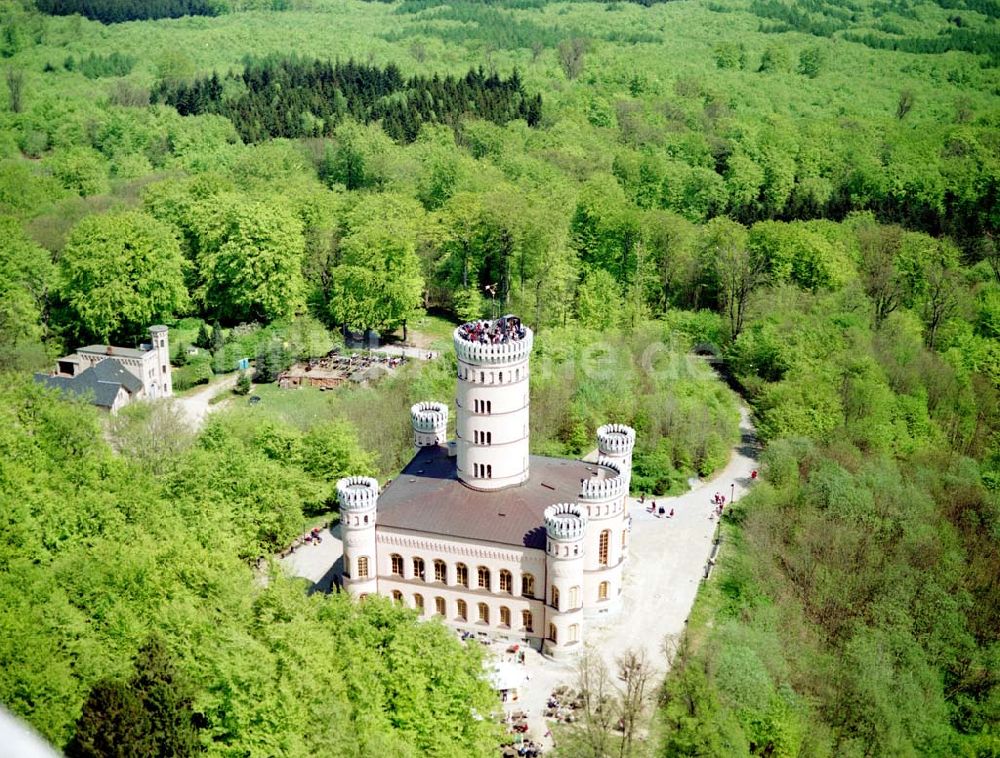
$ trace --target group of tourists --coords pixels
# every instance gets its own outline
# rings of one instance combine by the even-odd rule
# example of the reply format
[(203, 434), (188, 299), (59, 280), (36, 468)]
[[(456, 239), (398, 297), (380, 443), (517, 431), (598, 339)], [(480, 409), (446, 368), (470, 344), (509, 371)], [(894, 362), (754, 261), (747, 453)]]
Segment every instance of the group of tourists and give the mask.
[(526, 335), (526, 329), (518, 317), (508, 315), (492, 321), (486, 320), (480, 320), (469, 322), (460, 326), (458, 330), (459, 336), (465, 340), (482, 344), (502, 344), (523, 339)]

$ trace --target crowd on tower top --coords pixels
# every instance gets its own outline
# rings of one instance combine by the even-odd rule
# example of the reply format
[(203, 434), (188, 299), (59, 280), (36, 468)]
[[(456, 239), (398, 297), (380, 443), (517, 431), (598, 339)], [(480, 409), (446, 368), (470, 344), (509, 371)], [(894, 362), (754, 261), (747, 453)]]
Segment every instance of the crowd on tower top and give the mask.
[(526, 335), (526, 329), (519, 318), (512, 315), (508, 315), (494, 320), (482, 320), (472, 321), (462, 325), (458, 329), (458, 333), (461, 338), (467, 341), (483, 344), (501, 344), (522, 340)]

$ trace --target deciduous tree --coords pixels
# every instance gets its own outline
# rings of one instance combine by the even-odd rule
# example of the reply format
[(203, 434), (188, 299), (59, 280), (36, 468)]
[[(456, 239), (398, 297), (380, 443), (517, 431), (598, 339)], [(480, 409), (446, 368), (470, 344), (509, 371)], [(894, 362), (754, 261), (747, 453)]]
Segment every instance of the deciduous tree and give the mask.
[(144, 213), (125, 212), (87, 217), (73, 228), (59, 262), (61, 296), (65, 300), (73, 321), (72, 327), (83, 334), (104, 340), (133, 337), (144, 333), (150, 324), (170, 319), (187, 308), (189, 302), (183, 275), (184, 263), (177, 240), (169, 227)]

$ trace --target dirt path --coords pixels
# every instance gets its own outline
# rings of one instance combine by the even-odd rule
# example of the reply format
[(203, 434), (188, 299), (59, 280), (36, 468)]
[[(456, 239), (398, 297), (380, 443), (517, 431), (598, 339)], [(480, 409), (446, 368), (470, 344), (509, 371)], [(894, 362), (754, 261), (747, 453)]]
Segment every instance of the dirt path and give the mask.
[(210, 401), (221, 392), (230, 390), (236, 385), (238, 374), (223, 379), (207, 386), (189, 395), (175, 397), (174, 401), (182, 411), (186, 420), (195, 431), (199, 431), (208, 414), (223, 404), (211, 405)]

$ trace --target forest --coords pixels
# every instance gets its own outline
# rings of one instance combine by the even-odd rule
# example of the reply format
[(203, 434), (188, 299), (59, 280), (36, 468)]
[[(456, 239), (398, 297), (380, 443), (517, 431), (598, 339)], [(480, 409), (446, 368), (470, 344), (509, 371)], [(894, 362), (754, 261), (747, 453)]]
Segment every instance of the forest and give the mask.
[[(344, 330), (423, 335), (444, 349), (453, 324), (499, 311), (518, 313), (537, 333), (531, 383), (532, 447), (537, 454), (579, 456), (609, 417), (638, 429), (633, 490), (672, 495), (722, 467), (737, 437), (737, 403), (750, 406), (761, 445), (761, 483), (724, 518), (720, 564), (700, 592), (684, 637), (666, 650), (672, 670), (652, 701), (648, 738), (630, 748), (636, 756), (1000, 755), (1000, 208), (1000, 135), (996, 3), (991, 0), (677, 0), (667, 3), (300, 0), (198, 4), (0, 0), (0, 702), (69, 756), (109, 755), (109, 739), (140, 754), (283, 755), (494, 755), (498, 740), (480, 655), (444, 627), (388, 602), (351, 603), (345, 595), (308, 594), (269, 560), (308, 526), (337, 520), (331, 484), (347, 472), (394, 478), (412, 450), (406, 422), (410, 402), (452, 392), (452, 359), (410, 366), (372, 388), (286, 393), (269, 382), (288, 363), (342, 346)], [(112, 417), (42, 389), (31, 378), (67, 352), (94, 341), (135, 346), (153, 322), (169, 325), (177, 393), (234, 373), (240, 358), (256, 359), (258, 406), (233, 397), (196, 433), (170, 404), (139, 405)], [(723, 381), (690, 354), (695, 348), (716, 355)]]
[[(365, 124), (377, 121), (388, 136), (397, 141), (413, 142), (424, 122), (456, 125), (460, 117), (472, 115), (501, 125), (518, 118), (535, 127), (541, 118), (542, 95), (527, 96), (516, 71), (506, 80), (494, 74), (486, 75), (481, 67), (459, 79), (451, 77), (413, 77), (404, 81), (398, 68), (390, 63), (384, 70), (350, 61), (346, 64), (286, 59), (282, 60), (246, 61), (240, 75), (231, 72), (223, 81), (217, 74), (192, 82), (164, 82), (153, 92), (152, 101), (173, 105), (182, 116), (215, 113), (228, 118), (246, 143), (277, 137), (294, 138), (332, 136), (336, 126), (346, 118)], [(241, 81), (245, 90), (238, 96), (224, 97), (228, 82)]]

